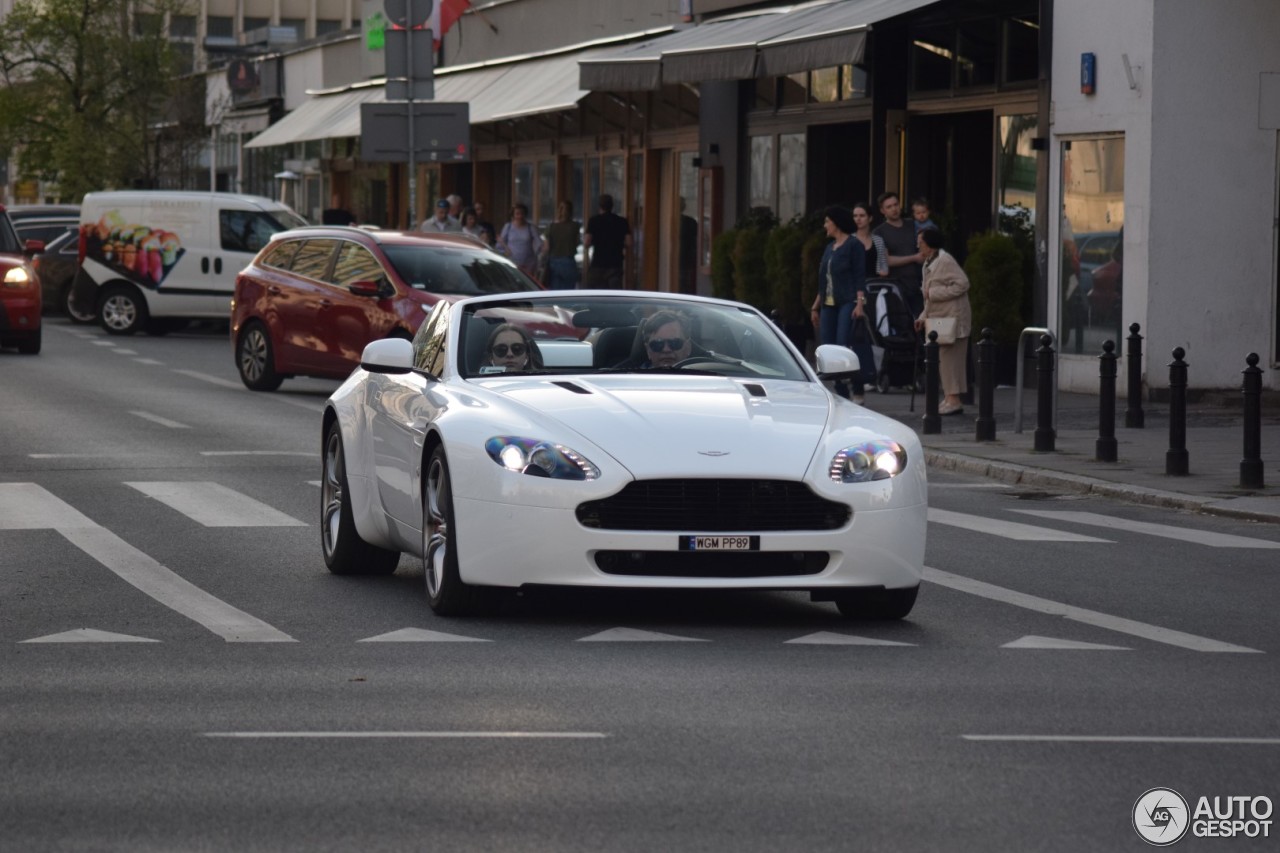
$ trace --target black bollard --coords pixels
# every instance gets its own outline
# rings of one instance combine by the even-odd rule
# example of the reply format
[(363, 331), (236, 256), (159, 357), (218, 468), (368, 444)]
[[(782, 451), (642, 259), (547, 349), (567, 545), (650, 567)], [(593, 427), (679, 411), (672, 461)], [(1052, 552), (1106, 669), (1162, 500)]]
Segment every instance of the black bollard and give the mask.
[(977, 368), (976, 372), (978, 405), (978, 416), (975, 422), (975, 440), (980, 441), (994, 441), (996, 437), (996, 422), (994, 416), (994, 393), (995, 343), (993, 339), (993, 331), (989, 328), (983, 328), (981, 341), (976, 345), (977, 355)]
[(1131, 333), (1127, 340), (1128, 348), (1128, 406), (1125, 413), (1125, 428), (1144, 428), (1144, 413), (1142, 405), (1142, 337), (1140, 333), (1140, 324), (1134, 323), (1129, 327)]
[(1260, 489), (1264, 487), (1264, 468), (1261, 456), (1261, 411), (1262, 369), (1258, 367), (1259, 357), (1256, 353), (1251, 353), (1246, 357), (1247, 367), (1243, 372), (1243, 415), (1244, 427), (1243, 456), (1240, 466), (1240, 488)]
[(1038, 383), (1037, 426), (1034, 435), (1034, 451), (1055, 451), (1056, 433), (1053, 424), (1053, 405), (1055, 373), (1054, 361), (1055, 351), (1052, 345), (1052, 338), (1047, 334), (1040, 337), (1041, 346), (1037, 351), (1037, 379)]
[(1170, 446), (1166, 456), (1166, 475), (1184, 476), (1189, 474), (1189, 456), (1186, 447), (1186, 408), (1187, 364), (1183, 359), (1186, 351), (1179, 346), (1172, 351), (1174, 361), (1169, 364), (1170, 422)]
[(1099, 386), (1099, 434), (1095, 448), (1095, 460), (1103, 462), (1116, 462), (1118, 457), (1115, 433), (1115, 419), (1117, 364), (1114, 341), (1108, 340), (1103, 343), (1103, 352), (1099, 359), (1100, 363)]
[(923, 418), (923, 434), (941, 434), (941, 417), (939, 413), (939, 399), (940, 371), (938, 336), (936, 331), (930, 331), (924, 347), (925, 381), (925, 414)]

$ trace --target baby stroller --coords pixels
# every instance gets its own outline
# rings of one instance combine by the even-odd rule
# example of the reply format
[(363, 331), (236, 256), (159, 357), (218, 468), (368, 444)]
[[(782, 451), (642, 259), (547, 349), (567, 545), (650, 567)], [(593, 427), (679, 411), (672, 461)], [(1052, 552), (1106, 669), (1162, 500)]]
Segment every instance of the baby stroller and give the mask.
[(912, 411), (914, 406), (914, 393), (924, 388), (921, 340), (914, 327), (914, 321), (897, 283), (890, 281), (873, 281), (867, 283), (870, 310), (868, 320), (874, 345), (883, 349), (876, 378), (876, 387), (882, 393), (887, 393), (892, 388), (910, 388), (913, 394)]

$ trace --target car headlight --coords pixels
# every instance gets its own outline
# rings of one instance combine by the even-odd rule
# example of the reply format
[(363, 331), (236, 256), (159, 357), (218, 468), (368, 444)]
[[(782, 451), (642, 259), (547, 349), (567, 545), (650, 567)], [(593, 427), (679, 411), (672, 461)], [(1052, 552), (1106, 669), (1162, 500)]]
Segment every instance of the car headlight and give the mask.
[(32, 283), (32, 276), (24, 266), (16, 266), (8, 269), (4, 276), (3, 283), (6, 287), (17, 289), (22, 289), (28, 286)]
[(889, 479), (904, 470), (907, 462), (906, 452), (898, 443), (887, 440), (873, 440), (842, 449), (831, 461), (829, 468), (830, 477), (834, 482), (853, 483)]
[(489, 439), (484, 446), (493, 460), (508, 470), (547, 478), (575, 480), (592, 480), (600, 477), (600, 471), (592, 462), (570, 448), (550, 442), (514, 436), (496, 436)]

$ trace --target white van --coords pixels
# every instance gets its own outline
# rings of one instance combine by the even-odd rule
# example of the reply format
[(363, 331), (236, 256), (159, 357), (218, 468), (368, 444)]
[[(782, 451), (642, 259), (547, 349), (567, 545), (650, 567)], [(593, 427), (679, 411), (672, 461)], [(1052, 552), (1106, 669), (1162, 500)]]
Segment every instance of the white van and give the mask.
[(179, 191), (113, 191), (86, 194), (82, 200), (79, 239), (81, 263), (72, 295), (76, 309), (95, 314), (106, 333), (129, 336), (142, 329), (159, 334), (186, 320), (202, 318), (228, 319), (236, 276), (276, 232), (307, 224), (287, 206), (263, 197), (241, 194)]

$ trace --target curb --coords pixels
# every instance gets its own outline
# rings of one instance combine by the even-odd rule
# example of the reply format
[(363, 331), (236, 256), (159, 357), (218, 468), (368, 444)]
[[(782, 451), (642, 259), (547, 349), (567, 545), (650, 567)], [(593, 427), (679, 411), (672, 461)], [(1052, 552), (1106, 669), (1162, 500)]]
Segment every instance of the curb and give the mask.
[(1051, 487), (1079, 494), (1093, 495), (1148, 506), (1185, 510), (1226, 517), (1275, 524), (1280, 522), (1280, 513), (1232, 507), (1229, 499), (1190, 496), (1185, 494), (1127, 485), (1099, 479), (1017, 464), (997, 461), (946, 451), (929, 450), (925, 448), (926, 465), (931, 468), (975, 475), (1015, 485)]

